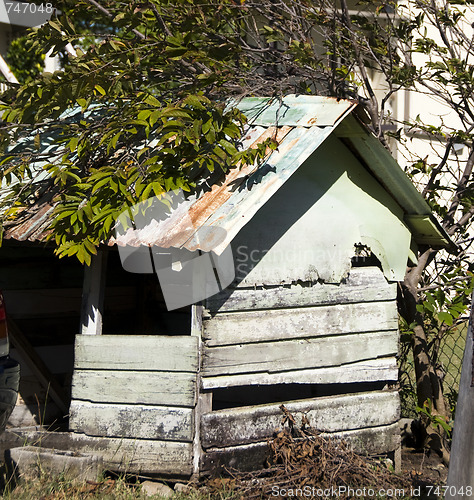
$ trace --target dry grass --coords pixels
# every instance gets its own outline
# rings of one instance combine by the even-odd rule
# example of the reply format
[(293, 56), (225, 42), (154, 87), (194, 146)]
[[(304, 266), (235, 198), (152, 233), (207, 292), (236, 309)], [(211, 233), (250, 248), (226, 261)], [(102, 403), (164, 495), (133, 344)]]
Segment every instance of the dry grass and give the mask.
[[(4, 485), (3, 492), (0, 497), (5, 500), (109, 500), (157, 500), (165, 497), (159, 495), (147, 496), (141, 489), (140, 483), (137, 478), (119, 477), (115, 479), (109, 478), (104, 478), (96, 482), (89, 481), (85, 482), (76, 482), (70, 481), (60, 476), (54, 476), (43, 473), (39, 478), (19, 481), (16, 485), (7, 481)], [(167, 497), (173, 500), (230, 500), (237, 497), (225, 488), (215, 494), (204, 491), (194, 490), (187, 494), (175, 492), (172, 497)]]
[(123, 479), (116, 480), (106, 479), (96, 482), (73, 483), (60, 476), (51, 476), (43, 473), (38, 479), (22, 480), (17, 485), (7, 484), (2, 497), (7, 500), (29, 500), (33, 499), (42, 500), (63, 500), (102, 499), (135, 500), (147, 498), (139, 489), (136, 485), (129, 484)]

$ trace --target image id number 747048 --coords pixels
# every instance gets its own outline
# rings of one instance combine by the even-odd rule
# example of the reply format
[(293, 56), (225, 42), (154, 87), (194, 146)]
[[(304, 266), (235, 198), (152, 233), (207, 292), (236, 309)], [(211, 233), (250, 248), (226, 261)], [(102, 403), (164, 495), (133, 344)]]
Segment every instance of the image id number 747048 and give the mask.
[(24, 14), (45, 13), (52, 14), (54, 9), (52, 3), (41, 4), (37, 4), (25, 2), (5, 2), (7, 14), (13, 13), (20, 14)]
[(426, 492), (428, 496), (433, 495), (444, 498), (448, 494), (452, 497), (457, 498), (458, 496), (461, 497), (464, 495), (468, 498), (473, 496), (473, 486), (462, 486), (458, 487), (454, 486), (430, 486), (426, 485)]

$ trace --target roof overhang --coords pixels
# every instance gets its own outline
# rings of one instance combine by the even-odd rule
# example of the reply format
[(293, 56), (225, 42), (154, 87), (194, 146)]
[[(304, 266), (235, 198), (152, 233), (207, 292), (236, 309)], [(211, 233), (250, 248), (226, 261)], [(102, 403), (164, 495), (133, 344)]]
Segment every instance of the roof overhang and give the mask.
[(454, 243), (434, 215), (430, 207), (411, 181), (390, 153), (380, 142), (354, 115), (349, 115), (335, 131), (336, 136), (340, 138), (358, 158), (399, 205), (405, 213), (404, 220), (411, 231), (416, 243), (429, 245), (436, 248), (455, 247)]
[[(324, 97), (291, 95), (281, 100), (273, 98), (247, 98), (229, 104), (237, 107), (248, 117), (248, 125), (242, 140), (242, 148), (255, 147), (269, 138), (274, 138), (278, 144), (277, 150), (271, 152), (263, 164), (236, 167), (227, 173), (222, 183), (213, 185), (210, 190), (196, 198), (192, 196), (164, 221), (158, 224), (152, 220), (153, 230), (150, 232), (150, 225), (135, 229), (131, 228), (110, 241), (119, 245), (139, 246), (144, 245), (166, 248), (171, 246), (191, 250), (214, 251), (218, 256), (225, 250), (237, 234), (252, 218), (257, 212), (319, 147), (335, 129), (357, 106), (357, 102)], [(186, 217), (182, 217), (183, 207), (186, 207)]]
[[(184, 248), (190, 250), (213, 251), (219, 255), (257, 212), (319, 147), (333, 133), (342, 140), (405, 212), (404, 221), (418, 244), (428, 244), (439, 248), (454, 245), (446, 232), (433, 215), (428, 205), (407, 176), (390, 154), (383, 146), (354, 115), (357, 105), (355, 101), (315, 96), (291, 96), (282, 99), (272, 98), (245, 98), (239, 101), (232, 101), (248, 118), (248, 124), (242, 139), (242, 148), (255, 147), (271, 136), (278, 142), (277, 150), (271, 152), (263, 164), (238, 167), (232, 169), (224, 175), (220, 182), (214, 184), (199, 196), (191, 195), (165, 221), (152, 223), (137, 229), (131, 229), (109, 240), (109, 245), (151, 246)], [(41, 200), (36, 205), (25, 210), (18, 221), (6, 229), (5, 237), (19, 240), (42, 241), (50, 234), (49, 228), (52, 209), (51, 200)], [(54, 144), (48, 144), (48, 150), (54, 156)]]

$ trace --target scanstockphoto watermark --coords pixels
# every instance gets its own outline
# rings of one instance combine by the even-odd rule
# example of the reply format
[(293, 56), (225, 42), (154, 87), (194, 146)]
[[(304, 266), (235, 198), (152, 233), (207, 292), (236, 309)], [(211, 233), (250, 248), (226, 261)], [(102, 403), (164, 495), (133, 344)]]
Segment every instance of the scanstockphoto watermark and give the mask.
[(296, 245), (292, 248), (279, 249), (275, 248), (270, 249), (253, 248), (246, 245), (240, 245), (235, 248), (235, 254), (236, 274), (237, 278), (244, 278), (250, 271), (254, 267), (265, 257), (268, 266), (272, 266), (277, 269), (283, 265), (287, 268), (298, 268), (302, 263), (306, 263), (308, 267), (313, 266), (317, 263), (322, 267), (327, 267), (330, 262), (344, 262), (351, 259), (355, 262), (359, 262), (363, 263), (367, 259), (367, 255), (357, 255), (355, 252), (356, 245), (354, 245), (354, 253), (350, 254), (345, 250), (329, 246), (317, 245), (307, 248), (302, 248)]
[(323, 498), (327, 499), (334, 498), (375, 498), (389, 498), (391, 499), (408, 497), (419, 497), (421, 494), (421, 487), (401, 488), (381, 488), (361, 487), (355, 488), (348, 486), (339, 486), (327, 488), (319, 488), (307, 485), (300, 488), (282, 488), (278, 486), (273, 486), (271, 495), (276, 498)]
[(362, 487), (355, 488), (348, 486), (339, 486), (328, 488), (319, 488), (312, 486), (306, 486), (299, 488), (284, 488), (277, 486), (272, 487), (272, 496), (278, 498), (323, 498), (327, 499), (334, 498), (357, 498), (361, 499), (366, 498), (370, 499), (375, 498), (381, 499), (386, 498), (394, 499), (399, 498), (420, 498), (422, 494), (429, 498), (433, 495), (439, 498), (443, 498), (448, 494), (453, 497), (471, 498), (473, 495), (473, 486), (464, 487), (427, 485), (422, 488), (421, 486), (406, 488), (384, 488)]
[[(310, 263), (319, 263), (322, 267), (328, 262), (345, 260), (351, 256), (339, 250), (317, 245), (310, 249), (304, 249), (297, 247), (283, 250), (273, 249), (267, 256), (268, 250), (241, 245), (237, 247), (235, 260), (230, 244), (223, 250), (218, 253), (212, 250), (220, 247), (228, 235), (224, 229), (212, 226), (194, 224), (189, 211), (193, 205), (191, 200), (187, 200), (182, 189), (167, 193), (164, 199), (153, 198), (137, 204), (123, 212), (118, 219), (114, 229), (122, 266), (128, 272), (144, 274), (157, 273), (167, 309), (172, 310), (194, 304), (212, 296), (227, 288), (236, 279), (242, 279), (265, 257), (269, 264), (278, 267), (282, 265), (297, 268), (303, 263), (308, 263), (307, 269), (313, 269), (315, 277), (317, 272)], [(191, 248), (205, 248), (210, 251), (192, 251), (185, 249), (185, 245)]]
[(34, 27), (39, 26), (50, 20), (55, 11), (54, 6), (49, 2), (39, 3), (27, 2), (4, 0), (0, 0), (0, 19), (12, 25), (27, 27)]
[[(153, 198), (135, 205), (121, 214), (115, 227), (115, 237), (119, 243), (118, 248), (122, 266), (128, 272), (144, 274), (157, 273), (167, 309), (172, 310), (193, 304), (212, 296), (226, 288), (235, 279), (235, 269), (231, 245), (218, 254), (214, 252), (190, 251), (183, 247), (182, 243), (192, 239), (194, 247), (200, 248), (200, 241), (208, 240), (211, 232), (215, 246), (225, 240), (226, 232), (222, 229), (195, 225), (189, 214), (188, 205), (182, 189), (167, 193), (164, 199)], [(161, 240), (162, 246), (151, 243)]]

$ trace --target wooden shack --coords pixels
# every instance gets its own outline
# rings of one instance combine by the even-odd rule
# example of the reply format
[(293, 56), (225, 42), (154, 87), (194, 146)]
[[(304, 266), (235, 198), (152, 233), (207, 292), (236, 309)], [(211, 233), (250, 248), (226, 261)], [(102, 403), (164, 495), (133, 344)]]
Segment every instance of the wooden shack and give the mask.
[[(273, 136), (279, 145), (261, 165), (233, 169), (209, 190), (186, 200), (184, 208), (191, 217), (192, 228), (183, 226), (183, 207), (170, 215), (172, 231), (155, 224), (155, 230), (124, 234), (103, 248), (85, 273), (81, 332), (76, 338), (69, 424), (71, 441), (102, 455), (111, 469), (174, 476), (192, 476), (206, 473), (223, 465), (248, 469), (263, 464), (268, 440), (281, 425), (282, 403), (299, 421), (304, 414), (312, 426), (334, 437), (346, 439), (359, 453), (395, 455), (400, 446), (397, 356), (398, 349), (396, 282), (403, 279), (407, 263), (416, 259), (416, 245), (446, 246), (449, 240), (419, 193), (385, 148), (370, 133), (358, 118), (355, 102), (308, 96), (289, 96), (282, 100), (246, 98), (237, 105), (250, 118), (242, 146), (253, 146)], [(121, 302), (128, 310), (153, 298), (154, 304), (146, 307), (147, 322), (130, 325), (107, 314), (107, 279), (130, 281), (120, 268), (116, 245), (161, 246), (168, 236), (173, 245), (191, 251), (213, 251), (216, 257), (231, 245), (236, 273), (231, 285), (203, 302), (167, 312), (158, 280), (152, 275), (128, 285), (135, 299)], [(189, 235), (206, 225), (207, 231), (204, 243)]]

